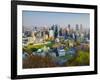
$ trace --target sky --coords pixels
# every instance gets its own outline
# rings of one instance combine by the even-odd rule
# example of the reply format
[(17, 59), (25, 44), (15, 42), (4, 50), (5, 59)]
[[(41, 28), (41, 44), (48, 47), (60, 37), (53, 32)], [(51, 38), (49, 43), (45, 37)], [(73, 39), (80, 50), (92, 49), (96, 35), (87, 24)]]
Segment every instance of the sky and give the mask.
[(46, 26), (50, 26), (54, 24), (57, 24), (63, 27), (64, 26), (65, 27), (69, 24), (74, 27), (75, 27), (76, 24), (80, 24), (79, 25), (81, 24), (85, 27), (89, 28), (90, 26), (89, 27), (90, 23), (90, 15), (87, 13), (69, 13), (65, 12), (67, 13), (63, 12), (50, 12), (36, 11), (23, 11), (22, 14), (22, 25), (25, 26), (39, 26), (37, 27)]

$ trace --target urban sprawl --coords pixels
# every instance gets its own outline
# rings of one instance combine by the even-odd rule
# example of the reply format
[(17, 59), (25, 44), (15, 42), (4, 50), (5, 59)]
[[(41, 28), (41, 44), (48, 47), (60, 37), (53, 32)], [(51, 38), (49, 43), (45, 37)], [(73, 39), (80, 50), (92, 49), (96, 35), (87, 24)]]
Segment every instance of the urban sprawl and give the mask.
[(42, 26), (44, 27), (33, 26), (30, 30), (29, 26), (27, 29), (24, 25), (23, 28), (22, 38), (23, 56), (23, 68), (34, 68), (51, 67), (75, 66), (80, 66), (89, 65), (89, 52), (90, 44), (89, 46), (90, 38), (90, 31), (87, 27), (86, 29), (82, 24), (76, 24), (75, 27), (71, 26), (70, 24), (66, 25), (66, 27), (59, 26), (58, 24), (54, 24), (51, 26)]

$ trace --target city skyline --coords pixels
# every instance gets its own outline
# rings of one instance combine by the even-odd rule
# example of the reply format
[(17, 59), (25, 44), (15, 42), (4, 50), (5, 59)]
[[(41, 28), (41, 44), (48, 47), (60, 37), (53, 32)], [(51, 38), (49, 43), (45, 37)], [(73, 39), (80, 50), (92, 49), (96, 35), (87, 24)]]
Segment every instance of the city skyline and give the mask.
[[(90, 35), (89, 28), (90, 30), (89, 21), (89, 14), (85, 14), (65, 13), (44, 12), (40, 12), (24, 11), (23, 14), (23, 22), (22, 31), (23, 29), (22, 36), (22, 51), (23, 69), (34, 68), (40, 68), (57, 67), (61, 67), (78, 66), (89, 66), (90, 64)], [(75, 30), (72, 25), (73, 23), (75, 27)], [(85, 28), (86, 27), (88, 28)]]
[(42, 12), (36, 11), (23, 11), (22, 14), (22, 25), (25, 26), (39, 26), (37, 27), (45, 26), (49, 26), (49, 27), (53, 25), (53, 24), (57, 24), (63, 27), (65, 27), (69, 24), (73, 27), (77, 26), (76, 25), (76, 24), (80, 25), (81, 24), (84, 26), (82, 27), (89, 28), (90, 27), (89, 22), (90, 22), (89, 18), (91, 16), (87, 13), (71, 13), (57, 12), (46, 12), (40, 11)]

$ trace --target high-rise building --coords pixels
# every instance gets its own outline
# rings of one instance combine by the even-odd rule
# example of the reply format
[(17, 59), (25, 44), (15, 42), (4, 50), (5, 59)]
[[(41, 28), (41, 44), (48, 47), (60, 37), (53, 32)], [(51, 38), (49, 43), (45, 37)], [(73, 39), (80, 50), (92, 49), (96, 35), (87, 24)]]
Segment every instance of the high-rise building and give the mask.
[(76, 24), (76, 31), (79, 31), (79, 26), (80, 25)]
[(51, 28), (49, 31), (49, 35), (50, 39), (54, 39), (54, 32)]
[(68, 28), (70, 31), (71, 27), (70, 24), (68, 24)]
[(68, 28), (67, 29), (68, 35), (70, 35), (71, 27), (70, 23), (69, 25), (68, 23)]
[(58, 27), (59, 26), (55, 25), (54, 36), (56, 39), (58, 36)]
[(51, 26), (51, 30), (55, 31), (54, 32), (54, 36), (55, 38), (59, 37), (59, 27), (60, 29), (59, 25), (56, 24)]
[(52, 30), (54, 30), (54, 23), (51, 27)]
[(33, 41), (37, 40), (36, 39), (35, 33), (33, 31), (31, 34)]
[(62, 36), (62, 28), (60, 28), (59, 32), (59, 36)]
[(80, 24), (80, 32), (83, 32), (83, 26), (84, 25)]

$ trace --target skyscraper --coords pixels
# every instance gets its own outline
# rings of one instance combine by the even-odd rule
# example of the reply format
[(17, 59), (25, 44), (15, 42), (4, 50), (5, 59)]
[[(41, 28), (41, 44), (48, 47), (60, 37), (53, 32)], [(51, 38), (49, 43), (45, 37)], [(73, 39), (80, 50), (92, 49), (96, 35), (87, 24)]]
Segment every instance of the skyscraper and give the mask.
[(76, 24), (76, 31), (79, 31), (79, 26), (80, 25)]
[(71, 28), (70, 24), (69, 23), (68, 26), (69, 32)]
[(59, 26), (55, 25), (55, 28), (54, 35), (56, 39), (58, 36), (58, 27)]
[(50, 39), (54, 39), (54, 32), (51, 28), (49, 31), (49, 35)]
[(59, 32), (59, 36), (62, 36), (62, 28), (60, 28)]
[(80, 24), (80, 32), (83, 32), (83, 26), (84, 25)]

